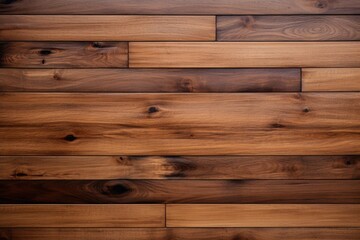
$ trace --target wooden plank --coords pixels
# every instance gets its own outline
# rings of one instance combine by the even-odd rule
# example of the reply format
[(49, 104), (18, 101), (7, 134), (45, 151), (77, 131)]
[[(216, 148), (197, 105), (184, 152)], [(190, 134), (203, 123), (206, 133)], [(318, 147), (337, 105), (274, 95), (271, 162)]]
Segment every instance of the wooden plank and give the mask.
[(124, 42), (2, 42), (0, 45), (0, 52), (2, 56), (0, 59), (0, 67), (7, 67), (40, 68), (52, 68), (56, 67), (63, 68), (81, 67), (85, 68), (100, 67), (127, 67), (128, 63), (128, 45)]
[(0, 205), (0, 227), (164, 227), (164, 205), (113, 205), (109, 204), (105, 205), (25, 205), (8, 204), (10, 205)]
[(0, 230), (4, 232), (4, 240), (61, 240), (65, 239), (80, 240), (99, 240), (103, 239), (112, 240), (119, 240), (119, 236), (124, 240), (147, 240), (152, 239), (171, 240), (175, 239), (190, 240), (230, 240), (241, 239), (264, 240), (277, 240), (281, 239), (294, 240), (317, 240), (321, 239), (332, 240), (359, 240), (360, 228), (14, 228)]
[(197, 156), (193, 157), (189, 156), (107, 156), (0, 156), (0, 180), (81, 180), (120, 179), (230, 179), (360, 179), (360, 156)]
[(360, 3), (356, 0), (327, 1), (303, 0), (257, 0), (256, 2), (249, 0), (224, 0), (220, 1), (204, 0), (154, 0), (150, 2), (147, 0), (104, 0), (100, 1), (94, 0), (22, 0), (20, 1), (9, 0), (0, 2), (0, 14), (212, 14), (216, 15), (227, 14), (360, 14)]
[(300, 91), (300, 69), (18, 69), (2, 68), (0, 71), (0, 91), (40, 91), (92, 92), (269, 92), (273, 91), (277, 92)]
[(39, 16), (23, 15), (4, 15), (0, 17), (0, 40), (3, 41), (137, 41), (141, 40), (158, 41), (170, 40), (183, 41), (190, 41), (215, 40), (215, 16), (117, 16), (71, 16), (61, 15), (53, 16), (43, 15)]
[(253, 203), (327, 203), (360, 203), (360, 180), (354, 180), (241, 180), (169, 180), (109, 180), (105, 181), (99, 180), (81, 180), (73, 181), (69, 180), (35, 181), (5, 181), (0, 181), (0, 203), (5, 204), (36, 204), (40, 203), (53, 204), (75, 204), (140, 203), (232, 203), (236, 204)]
[(344, 205), (334, 204), (328, 204), (324, 205), (318, 204), (284, 204), (280, 205), (276, 204), (242, 204), (238, 205), (230, 204), (226, 205), (212, 204), (198, 205), (200, 204), (168, 204), (166, 212), (167, 226), (170, 227), (359, 227), (360, 223), (358, 219), (360, 215), (360, 205), (356, 204), (348, 204)]
[(217, 40), (222, 41), (318, 41), (335, 41), (340, 40), (344, 41), (355, 40), (360, 40), (360, 15), (340, 16), (299, 16), (293, 15), (291, 16), (221, 16), (217, 17)]
[(325, 68), (321, 69), (317, 68), (306, 68), (302, 70), (302, 87), (303, 91), (360, 91), (360, 68)]
[(131, 42), (129, 49), (129, 61), (130, 67), (137, 68), (149, 68), (153, 67), (164, 68), (222, 68), (253, 67), (257, 68), (266, 67), (360, 67), (360, 42), (256, 42), (215, 42), (203, 43), (189, 42), (185, 43), (177, 42)]

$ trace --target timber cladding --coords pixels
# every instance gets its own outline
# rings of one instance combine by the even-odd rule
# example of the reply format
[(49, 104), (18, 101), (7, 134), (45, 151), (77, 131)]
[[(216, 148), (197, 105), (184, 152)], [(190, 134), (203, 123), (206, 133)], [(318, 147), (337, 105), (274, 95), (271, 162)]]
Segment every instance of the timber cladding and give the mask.
[(0, 240), (9, 240), (214, 240), (360, 240), (360, 0), (153, 0), (0, 0)]

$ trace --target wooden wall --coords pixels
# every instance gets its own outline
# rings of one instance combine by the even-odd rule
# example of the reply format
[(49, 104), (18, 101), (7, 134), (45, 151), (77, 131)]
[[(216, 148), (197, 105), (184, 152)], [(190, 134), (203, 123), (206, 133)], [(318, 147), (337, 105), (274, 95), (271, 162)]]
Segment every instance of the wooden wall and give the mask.
[(0, 240), (7, 240), (196, 240), (360, 240), (360, 0), (152, 0), (0, 0)]

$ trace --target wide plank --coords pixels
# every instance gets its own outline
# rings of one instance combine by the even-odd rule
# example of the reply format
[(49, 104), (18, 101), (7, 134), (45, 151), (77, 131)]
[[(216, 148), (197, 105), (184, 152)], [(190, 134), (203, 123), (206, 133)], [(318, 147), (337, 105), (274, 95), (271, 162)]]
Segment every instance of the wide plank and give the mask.
[(166, 206), (167, 227), (360, 227), (360, 223), (358, 219), (360, 215), (360, 204), (324, 204), (259, 204), (215, 204), (170, 204)]
[(133, 68), (216, 68), (228, 68), (249, 67), (253, 68), (270, 67), (360, 67), (360, 42), (351, 42), (210, 42), (206, 43), (192, 42), (183, 43), (179, 42), (131, 42), (129, 46), (129, 66)]
[(164, 217), (165, 209), (164, 205), (123, 205), (114, 205), (110, 204), (102, 205), (74, 205), (70, 204), (64, 205), (25, 205), (9, 204), (7, 205), (0, 205), (0, 227), (164, 227)]
[(58, 91), (67, 92), (136, 92), (140, 93), (149, 92), (261, 92), (283, 92), (300, 91), (300, 69), (112, 69), (20, 69), (0, 68), (0, 91), (54, 92)]
[(277, 93), (177, 94), (85, 94), (57, 93), (47, 94), (25, 93), (2, 93), (0, 99), (0, 155), (163, 155), (319, 155), (354, 155), (360, 153), (359, 120), (360, 114), (359, 93)]
[(172, 41), (192, 41), (215, 40), (215, 16), (137, 16), (133, 15), (121, 16), (76, 16), (58, 15), (54, 16), (44, 15), (39, 16), (27, 15), (4, 15), (0, 17), (0, 41), (140, 41)]
[[(0, 61), (0, 67), (31, 68), (95, 68), (118, 67), (122, 68), (128, 66), (128, 44), (125, 42), (0, 42), (0, 49), (1, 56)], [(54, 81), (58, 80), (56, 76), (52, 79)]]
[(150, 1), (146, 0), (104, 0), (100, 1), (96, 0), (23, 0), (19, 1), (9, 0), (4, 0), (0, 2), (0, 14), (210, 14), (214, 15), (229, 14), (360, 14), (360, 4), (358, 0), (342, 0), (340, 1), (330, 0), (258, 0), (255, 2), (251, 0), (224, 0), (220, 1), (206, 0), (154, 0)]
[(116, 180), (98, 181), (84, 180), (20, 181), (2, 180), (0, 184), (0, 204), (36, 204), (40, 203), (53, 204), (79, 204), (138, 203), (231, 203), (235, 204), (258, 203), (336, 203), (360, 203), (360, 180), (354, 180), (241, 180), (137, 180)]
[(360, 40), (360, 15), (352, 15), (348, 16), (344, 15), (340, 16), (333, 16), (329, 15), (325, 16), (299, 16), (293, 15), (291, 16), (221, 16), (217, 17), (217, 40), (220, 41), (335, 41), (342, 40), (340, 41)]
[(125, 179), (237, 179), (356, 179), (360, 179), (360, 156), (193, 156), (80, 156), (0, 156), (0, 180), (78, 180)]
[(302, 90), (305, 91), (360, 91), (360, 68), (303, 68), (302, 71)]

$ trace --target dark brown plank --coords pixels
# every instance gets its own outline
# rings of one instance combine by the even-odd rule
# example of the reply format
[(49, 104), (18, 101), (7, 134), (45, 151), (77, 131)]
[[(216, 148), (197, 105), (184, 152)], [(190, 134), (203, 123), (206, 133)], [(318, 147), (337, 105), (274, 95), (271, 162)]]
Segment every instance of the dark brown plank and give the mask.
[(87, 179), (91, 180), (104, 179), (360, 179), (360, 156), (200, 156), (196, 157), (186, 156), (151, 156), (147, 157), (127, 156), (0, 156), (0, 179), (5, 180), (15, 179), (20, 180), (78, 180)]
[(73, 204), (138, 203), (232, 203), (236, 204), (253, 203), (354, 203), (360, 203), (360, 180), (354, 180), (233, 180), (117, 180), (83, 180), (21, 181), (2, 180), (0, 184), (0, 203), (33, 204), (43, 203), (50, 204), (65, 204), (69, 203)]
[(23, 0), (19, 1), (13, 0), (2, 0), (0, 7), (0, 14), (215, 14), (219, 15), (224, 14), (360, 14), (360, 5), (358, 0), (342, 0), (340, 1), (330, 0), (257, 0), (256, 2), (247, 0), (224, 0), (220, 1), (204, 0), (154, 0), (150, 1), (146, 0), (104, 0), (100, 1), (96, 0)]
[(281, 92), (300, 91), (300, 69), (16, 69), (4, 68), (0, 70), (0, 91), (35, 91), (54, 92), (58, 91), (67, 92), (179, 92)]
[(127, 67), (128, 63), (128, 45), (124, 42), (2, 42), (0, 45), (0, 51), (1, 55), (0, 62), (0, 67), (12, 67), (35, 68), (55, 68), (53, 67), (63, 68), (82, 67), (80, 68), (105, 67)]
[(360, 40), (360, 16), (356, 15), (346, 16), (294, 16), (221, 16), (217, 17), (217, 40), (222, 41), (319, 41), (317, 40), (328, 41), (340, 40), (344, 41), (349, 40)]

